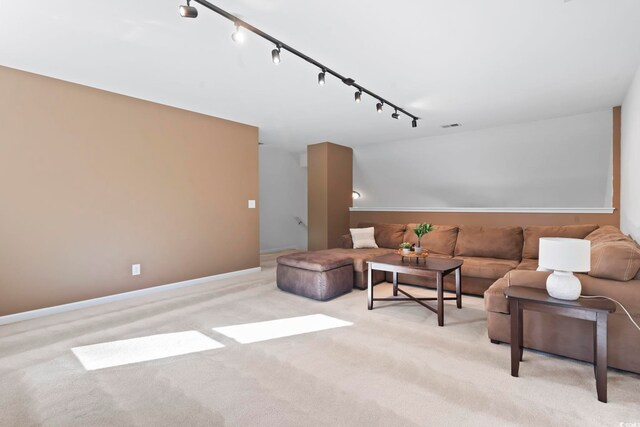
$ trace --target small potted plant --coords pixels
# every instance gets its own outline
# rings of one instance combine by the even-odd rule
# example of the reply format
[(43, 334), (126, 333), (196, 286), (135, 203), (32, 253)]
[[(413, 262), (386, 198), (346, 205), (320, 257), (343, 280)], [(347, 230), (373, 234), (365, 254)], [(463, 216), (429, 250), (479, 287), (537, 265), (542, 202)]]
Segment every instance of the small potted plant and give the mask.
[(413, 230), (416, 235), (418, 238), (418, 243), (415, 247), (414, 250), (416, 254), (422, 254), (421, 239), (422, 237), (434, 229), (434, 228), (431, 224), (427, 223), (421, 223), (416, 226)]
[(401, 248), (403, 256), (404, 255), (408, 255), (410, 254), (411, 246), (412, 246), (411, 243), (407, 242), (403, 242), (398, 246)]

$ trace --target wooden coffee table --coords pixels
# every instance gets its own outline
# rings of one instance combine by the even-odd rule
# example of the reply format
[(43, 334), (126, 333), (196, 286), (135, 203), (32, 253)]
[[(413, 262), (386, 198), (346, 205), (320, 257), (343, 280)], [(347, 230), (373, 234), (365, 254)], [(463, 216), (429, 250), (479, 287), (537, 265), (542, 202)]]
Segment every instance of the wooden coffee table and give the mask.
[[(368, 309), (373, 310), (373, 301), (391, 301), (412, 300), (437, 314), (439, 327), (444, 325), (444, 300), (456, 300), (458, 309), (462, 308), (461, 291), (461, 267), (464, 261), (457, 259), (427, 257), (421, 264), (411, 263), (408, 259), (404, 261), (399, 254), (388, 254), (368, 260)], [(418, 276), (431, 276), (436, 273), (436, 283), (437, 297), (425, 298), (418, 298), (399, 288), (398, 283), (398, 272)], [(372, 280), (372, 270), (388, 271), (393, 273), (393, 298), (374, 298)], [(456, 297), (443, 297), (443, 277), (455, 271), (456, 275)], [(422, 301), (437, 301), (437, 308), (428, 305)], [(397, 297), (399, 291), (408, 298)]]
[(511, 324), (511, 376), (518, 377), (519, 371), (519, 363), (522, 359), (523, 353), (523, 310), (529, 310), (548, 313), (591, 321), (593, 322), (594, 362), (594, 370), (598, 400), (607, 403), (607, 322), (609, 313), (615, 312), (616, 308), (614, 303), (606, 299), (579, 299), (574, 301), (562, 300), (550, 297), (545, 289), (515, 286), (506, 288), (505, 294), (509, 301)]

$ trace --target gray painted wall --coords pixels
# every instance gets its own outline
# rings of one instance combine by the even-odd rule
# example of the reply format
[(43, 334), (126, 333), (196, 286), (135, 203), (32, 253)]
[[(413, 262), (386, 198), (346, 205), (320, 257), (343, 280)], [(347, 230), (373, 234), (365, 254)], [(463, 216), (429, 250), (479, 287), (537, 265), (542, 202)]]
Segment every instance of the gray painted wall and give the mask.
[(295, 218), (299, 216), (306, 224), (307, 218), (307, 168), (300, 165), (300, 155), (280, 148), (264, 145), (259, 148), (260, 204), (260, 251), (267, 252), (293, 248), (307, 250), (307, 229), (299, 225)]
[(355, 207), (523, 207), (539, 208), (560, 207), (611, 207), (612, 182), (612, 110), (597, 112), (488, 129), (408, 141), (354, 147), (354, 189), (362, 193), (362, 198), (354, 202)]
[(640, 69), (639, 67), (632, 84), (626, 96), (622, 107), (621, 152), (621, 229), (626, 233), (631, 235), (636, 241), (640, 243), (640, 169), (637, 165), (640, 161)]

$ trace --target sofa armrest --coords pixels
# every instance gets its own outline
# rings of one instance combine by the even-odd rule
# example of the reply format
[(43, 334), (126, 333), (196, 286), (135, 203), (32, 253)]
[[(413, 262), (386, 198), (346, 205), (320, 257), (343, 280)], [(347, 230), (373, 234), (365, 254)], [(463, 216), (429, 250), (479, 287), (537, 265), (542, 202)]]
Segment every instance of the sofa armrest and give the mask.
[(529, 270), (513, 270), (504, 277), (507, 279), (507, 286), (518, 286), (542, 289), (546, 289), (546, 282), (548, 277), (551, 273), (550, 272)]
[(346, 234), (339, 237), (339, 247), (341, 248), (348, 249), (352, 249), (353, 247), (353, 243), (352, 239), (351, 234)]
[(504, 294), (505, 289), (510, 286), (519, 286), (544, 289), (546, 288), (546, 282), (549, 272), (543, 272), (524, 270), (512, 270), (503, 277), (494, 282), (484, 293), (485, 311), (509, 314), (509, 305), (506, 297)]

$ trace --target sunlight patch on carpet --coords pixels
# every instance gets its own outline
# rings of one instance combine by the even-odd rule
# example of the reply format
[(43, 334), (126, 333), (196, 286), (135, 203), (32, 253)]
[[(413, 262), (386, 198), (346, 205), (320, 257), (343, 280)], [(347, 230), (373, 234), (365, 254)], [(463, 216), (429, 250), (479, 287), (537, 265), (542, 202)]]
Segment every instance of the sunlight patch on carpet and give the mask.
[(197, 331), (180, 332), (154, 335), (142, 337), (77, 347), (71, 349), (86, 370), (94, 370), (136, 363), (209, 350), (222, 348), (224, 345)]
[(353, 325), (353, 323), (341, 320), (336, 318), (321, 314), (310, 315), (261, 322), (214, 328), (213, 330), (233, 339), (242, 344), (257, 342), (302, 334)]

